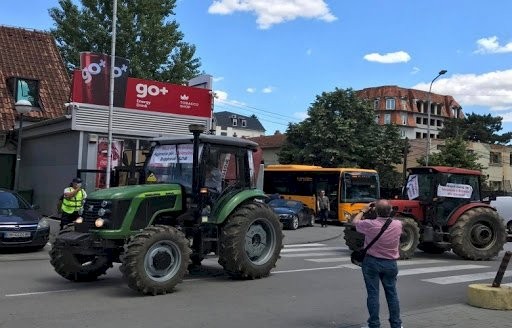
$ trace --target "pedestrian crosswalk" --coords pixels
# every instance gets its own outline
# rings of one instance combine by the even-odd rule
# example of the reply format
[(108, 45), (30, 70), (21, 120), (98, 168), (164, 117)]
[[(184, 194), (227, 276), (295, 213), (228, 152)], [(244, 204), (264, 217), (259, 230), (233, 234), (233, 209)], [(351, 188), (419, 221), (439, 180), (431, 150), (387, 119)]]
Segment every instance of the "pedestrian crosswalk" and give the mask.
[[(474, 262), (468, 261), (455, 263), (447, 259), (418, 258), (404, 261), (398, 261), (399, 271), (399, 277), (422, 275), (419, 279), (423, 282), (441, 285), (457, 284), (462, 283), (483, 283), (492, 282), (495, 276), (500, 263), (497, 261), (490, 263)], [(302, 259), (306, 262), (324, 266), (302, 269), (281, 271), (275, 273), (283, 273), (309, 271), (333, 269), (348, 269), (357, 270), (361, 268), (352, 264), (350, 260), (350, 250), (346, 246), (336, 247), (319, 243), (313, 244), (286, 245), (281, 252), (281, 258), (291, 258)], [(512, 286), (512, 268), (504, 272), (502, 286)], [(430, 274), (436, 277), (424, 277)], [(458, 273), (455, 275), (445, 275), (452, 273)]]

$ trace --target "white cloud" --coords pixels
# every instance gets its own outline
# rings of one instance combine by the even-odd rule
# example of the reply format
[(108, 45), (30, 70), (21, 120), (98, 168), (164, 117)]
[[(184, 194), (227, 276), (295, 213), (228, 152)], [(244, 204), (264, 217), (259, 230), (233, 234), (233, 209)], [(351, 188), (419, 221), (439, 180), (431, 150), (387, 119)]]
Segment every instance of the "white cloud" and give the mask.
[(507, 53), (512, 52), (512, 42), (510, 42), (502, 46), (499, 44), (497, 36), (491, 36), (493, 37), (479, 39), (476, 43), (477, 43), (478, 49), (474, 52), (484, 54), (503, 53)]
[(324, 0), (231, 0), (217, 0), (207, 9), (210, 14), (228, 15), (238, 11), (245, 12), (253, 12), (257, 17), (256, 21), (260, 29), (267, 29), (276, 24), (294, 20), (298, 18), (319, 19), (327, 22), (331, 22), (337, 19), (331, 12)]
[(274, 88), (270, 86), (264, 88), (263, 87), (262, 92), (267, 94), (269, 93), (272, 93), (274, 90)]
[(302, 121), (303, 120), (304, 120), (309, 117), (308, 116), (307, 112), (295, 112), (294, 111), (293, 116)]
[(250, 87), (245, 90), (249, 93), (254, 93), (256, 91), (255, 88)]
[(222, 101), (223, 101), (227, 100), (228, 96), (228, 93), (224, 91), (218, 90), (216, 90), (214, 91), (215, 99)]
[(312, 49), (307, 49), (306, 53), (309, 57), (312, 53)]
[(394, 63), (398, 63), (407, 62), (411, 59), (410, 55), (406, 52), (402, 51), (397, 51), (399, 52), (389, 53), (382, 55), (378, 53), (374, 53), (368, 54), (364, 56), (364, 59), (371, 62), (375, 62), (387, 64)]
[(421, 69), (417, 67), (413, 67), (413, 71), (412, 69), (411, 74), (415, 74), (419, 72), (420, 70)]
[(225, 77), (213, 77), (213, 82), (219, 82), (225, 79), (223, 78)]
[[(460, 74), (445, 78), (440, 78), (433, 83), (432, 90), (433, 93), (453, 96), (457, 102), (459, 102), (463, 108), (466, 106), (480, 106), (487, 107), (492, 111), (498, 112), (512, 109), (512, 69), (508, 70), (489, 72), (478, 75), (476, 74)], [(411, 88), (428, 91), (430, 86), (431, 81), (415, 85)], [(505, 114), (512, 120), (511, 113)]]

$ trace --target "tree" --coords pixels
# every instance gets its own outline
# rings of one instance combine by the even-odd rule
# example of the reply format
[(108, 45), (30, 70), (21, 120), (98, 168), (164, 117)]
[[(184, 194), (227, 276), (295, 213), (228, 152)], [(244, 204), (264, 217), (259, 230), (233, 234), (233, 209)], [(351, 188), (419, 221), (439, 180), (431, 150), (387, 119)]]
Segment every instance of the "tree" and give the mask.
[(512, 138), (512, 132), (508, 132), (498, 136), (497, 132), (502, 131), (502, 117), (494, 117), (489, 114), (485, 115), (480, 115), (472, 113), (461, 119), (453, 118), (445, 120), (443, 129), (440, 131), (439, 138), (443, 139), (461, 137), (465, 140), (472, 141), (478, 141), (483, 143), (498, 144), (506, 144), (510, 142)]
[[(482, 170), (483, 166), (478, 162), (479, 156), (475, 153), (467, 150), (468, 146), (468, 142), (464, 140), (460, 135), (459, 137), (453, 138), (445, 139), (445, 143), (440, 152), (430, 155), (429, 160), (429, 165), (436, 166), (436, 165), (447, 166), (470, 169)], [(417, 160), (420, 165), (425, 165), (425, 156)]]
[[(171, 82), (181, 84), (199, 74), (200, 60), (195, 57), (195, 46), (183, 41), (184, 34), (179, 30), (179, 24), (169, 17), (175, 14), (173, 10), (176, 5), (176, 0), (118, 0), (116, 44), (116, 55), (130, 60), (131, 75), (140, 78)], [(111, 0), (81, 0), (80, 8), (73, 4), (72, 0), (59, 0), (60, 9), (56, 7), (49, 9), (49, 13), (55, 24), (55, 28), (50, 31), (55, 38), (62, 57), (69, 68), (73, 69), (79, 65), (79, 52), (87, 51), (111, 54), (111, 39), (113, 3)]]
[(358, 98), (352, 89), (345, 90), (336, 88), (334, 92), (325, 92), (317, 96), (315, 101), (308, 110), (309, 117), (299, 123), (290, 123), (286, 131), (287, 140), (282, 150), (279, 154), (279, 161), (284, 164), (293, 163), (316, 165), (327, 167), (355, 167), (376, 169), (381, 173), (393, 171), (393, 164), (401, 163), (404, 140), (400, 139), (399, 130), (395, 125), (380, 126), (375, 121), (375, 112), (369, 103)]

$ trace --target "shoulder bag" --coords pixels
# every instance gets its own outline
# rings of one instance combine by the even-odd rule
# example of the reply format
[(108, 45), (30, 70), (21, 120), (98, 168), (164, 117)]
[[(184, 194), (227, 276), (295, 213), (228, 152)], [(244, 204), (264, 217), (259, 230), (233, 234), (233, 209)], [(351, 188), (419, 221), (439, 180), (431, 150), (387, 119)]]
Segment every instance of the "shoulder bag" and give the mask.
[(389, 217), (377, 235), (365, 248), (358, 250), (352, 252), (351, 257), (351, 262), (356, 265), (358, 266), (362, 266), (362, 263), (366, 255), (367, 251), (381, 236), (391, 223), (392, 219), (390, 218)]

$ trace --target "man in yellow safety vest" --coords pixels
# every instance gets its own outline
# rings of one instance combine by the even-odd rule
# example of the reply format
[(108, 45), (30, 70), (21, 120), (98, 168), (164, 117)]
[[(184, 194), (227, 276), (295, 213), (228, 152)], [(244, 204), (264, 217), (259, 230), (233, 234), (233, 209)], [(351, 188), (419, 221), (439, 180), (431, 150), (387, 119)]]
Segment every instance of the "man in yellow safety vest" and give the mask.
[(62, 212), (60, 225), (61, 229), (66, 225), (74, 222), (79, 215), (78, 212), (82, 207), (87, 195), (86, 191), (82, 189), (82, 180), (79, 178), (74, 178), (72, 181), (71, 186), (64, 189), (63, 199), (62, 201), (61, 210)]

